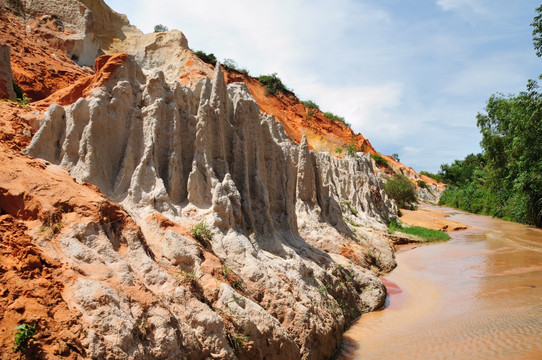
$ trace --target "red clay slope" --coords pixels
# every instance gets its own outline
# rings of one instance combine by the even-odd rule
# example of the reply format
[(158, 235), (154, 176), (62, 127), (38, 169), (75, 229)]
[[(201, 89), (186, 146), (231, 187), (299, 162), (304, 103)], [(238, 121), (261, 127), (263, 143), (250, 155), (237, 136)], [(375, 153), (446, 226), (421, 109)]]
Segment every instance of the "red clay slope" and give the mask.
[(227, 83), (244, 82), (264, 113), (274, 115), (276, 119), (282, 123), (288, 136), (299, 144), (303, 135), (307, 137), (310, 147), (317, 151), (326, 151), (332, 154), (337, 154), (336, 149), (345, 147), (350, 144), (354, 144), (357, 150), (368, 153), (377, 153), (369, 141), (360, 134), (356, 134), (348, 127), (342, 123), (328, 118), (319, 110), (306, 108), (293, 93), (285, 94), (279, 92), (275, 95), (266, 94), (265, 87), (256, 79), (244, 74), (229, 70), (226, 75)]

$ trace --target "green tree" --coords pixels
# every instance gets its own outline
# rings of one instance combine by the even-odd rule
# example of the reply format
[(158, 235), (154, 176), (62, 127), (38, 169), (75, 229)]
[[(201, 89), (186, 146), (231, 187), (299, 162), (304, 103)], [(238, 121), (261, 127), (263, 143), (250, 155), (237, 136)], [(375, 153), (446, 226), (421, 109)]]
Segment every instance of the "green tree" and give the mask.
[(402, 208), (406, 208), (410, 207), (410, 204), (417, 202), (416, 191), (415, 187), (405, 175), (400, 174), (396, 174), (393, 178), (388, 179), (388, 180), (384, 186), (384, 190), (389, 197), (395, 200), (398, 207)]
[(534, 28), (532, 33), (533, 37), (533, 43), (536, 54), (538, 57), (542, 57), (542, 5), (535, 9), (537, 13), (533, 21), (530, 25)]
[(154, 31), (155, 33), (166, 32), (169, 30), (167, 26), (160, 24), (154, 26)]
[(477, 124), (482, 134), (481, 146), (485, 151), (488, 186), (495, 192), (507, 192), (514, 195), (518, 201), (518, 206), (525, 208), (524, 221), (542, 227), (542, 95), (536, 82), (530, 80), (525, 91), (516, 96), (493, 95), (489, 100), (486, 109), (487, 114), (477, 114)]
[(394, 160), (399, 162), (400, 160), (398, 153), (394, 153), (390, 156), (393, 156), (391, 157), (395, 159)]

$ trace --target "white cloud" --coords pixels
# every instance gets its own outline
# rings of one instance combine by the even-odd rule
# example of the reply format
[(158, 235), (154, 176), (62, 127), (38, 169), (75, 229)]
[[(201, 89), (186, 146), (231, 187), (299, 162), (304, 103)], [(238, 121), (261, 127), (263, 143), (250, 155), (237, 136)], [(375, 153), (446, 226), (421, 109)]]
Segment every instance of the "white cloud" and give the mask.
[(405, 163), (419, 169), (436, 170), (441, 163), (477, 151), (479, 138), (475, 115), (482, 110), (489, 95), (497, 91), (516, 92), (522, 89), (527, 79), (536, 77), (539, 71), (539, 60), (533, 55), (528, 24), (532, 19), (538, 0), (523, 0), (517, 3), (506, 0), (433, 0), (434, 7), (417, 1), (391, 3), (374, 0), (277, 0), (273, 1), (253, 0), (154, 0), (106, 0), (115, 10), (127, 14), (131, 22), (148, 33), (159, 23), (184, 32), (192, 49), (212, 52), (220, 59), (231, 58), (255, 75), (277, 72), (283, 82), (301, 98), (314, 100), (323, 109), (345, 117), (355, 130), (371, 140), (376, 149), (387, 154), (397, 152)]
[(368, 134), (367, 130), (372, 129), (371, 133), (382, 131), (395, 138), (397, 138), (401, 135), (404, 124), (399, 123), (390, 117), (389, 111), (400, 105), (403, 94), (403, 84), (396, 82), (392, 82), (371, 86), (359, 86), (333, 87), (311, 82), (299, 86), (299, 90), (317, 103), (323, 111), (330, 111), (338, 115), (345, 117), (345, 120), (351, 124), (354, 130), (363, 134)]
[(491, 57), (469, 62), (465, 67), (456, 73), (452, 81), (443, 88), (447, 93), (455, 95), (469, 95), (478, 96), (482, 95), (488, 98), (492, 93), (499, 92), (508, 92), (522, 87), (526, 82), (527, 77), (523, 70), (514, 62), (514, 58), (504, 54), (496, 54)]
[(484, 3), (487, 1), (481, 0), (437, 0), (437, 5), (441, 7), (445, 11), (457, 11), (463, 13), (467, 11), (476, 13), (481, 14), (488, 14), (488, 9)]

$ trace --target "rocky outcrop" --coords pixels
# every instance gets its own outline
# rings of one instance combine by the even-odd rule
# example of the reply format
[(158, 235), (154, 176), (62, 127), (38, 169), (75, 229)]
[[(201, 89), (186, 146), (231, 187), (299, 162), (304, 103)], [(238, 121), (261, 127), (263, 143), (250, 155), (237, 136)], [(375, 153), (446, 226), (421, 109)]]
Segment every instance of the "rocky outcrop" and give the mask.
[(141, 31), (130, 25), (126, 17), (115, 12), (106, 5), (103, 0), (94, 1), (80, 0), (75, 1), (69, 0), (22, 0), (25, 16), (39, 19), (38, 26), (43, 33), (47, 33), (49, 38), (54, 38), (55, 45), (66, 52), (70, 58), (80, 65), (92, 66), (96, 58), (109, 48), (113, 42), (126, 37), (125, 33), (135, 33), (142, 35)]
[(13, 75), (11, 70), (10, 59), (10, 47), (5, 44), (0, 44), (0, 99), (7, 99), (12, 101), (16, 101), (16, 96), (13, 87)]
[[(24, 12), (21, 6), (19, 16), (16, 16), (11, 8), (2, 8), (0, 3), (0, 39), (11, 47), (11, 67), (15, 82), (23, 89), (26, 96), (34, 101), (39, 100), (87, 75), (93, 72), (88, 68), (81, 68), (71, 60), (63, 49), (62, 43), (58, 37), (62, 32), (62, 24), (52, 17), (38, 18), (24, 18)], [(16, 1), (8, 1), (5, 5), (23, 3)]]
[[(234, 358), (316, 359), (329, 357), (339, 348), (342, 332), (352, 319), (384, 304), (385, 288), (369, 267), (389, 271), (395, 264), (388, 239), (374, 230), (384, 229), (383, 219), (392, 217), (396, 210), (383, 192), (367, 154), (341, 160), (310, 151), (305, 138), (298, 146), (288, 139), (280, 123), (262, 113), (243, 83), (226, 85), (220, 66), (216, 66), (213, 83), (207, 79), (191, 89), (167, 82), (161, 72), (147, 78), (130, 55), (108, 80), (69, 107), (52, 105), (26, 153), (66, 167), (78, 181), (95, 183), (108, 198), (120, 203), (141, 227), (141, 232), (112, 236), (111, 230), (83, 224), (65, 232), (61, 239), (63, 259), (80, 267), (85, 278), (68, 285), (69, 299), (93, 328), (85, 340), (92, 358), (112, 353), (117, 357), (148, 358), (180, 356)], [(143, 314), (128, 289), (139, 286), (158, 308)], [(145, 317), (150, 324), (145, 338), (154, 339), (151, 352), (134, 334), (136, 323)], [(195, 242), (186, 229), (207, 222), (212, 231)], [(98, 272), (85, 268), (98, 262), (104, 268)], [(186, 280), (178, 282), (175, 273)]]

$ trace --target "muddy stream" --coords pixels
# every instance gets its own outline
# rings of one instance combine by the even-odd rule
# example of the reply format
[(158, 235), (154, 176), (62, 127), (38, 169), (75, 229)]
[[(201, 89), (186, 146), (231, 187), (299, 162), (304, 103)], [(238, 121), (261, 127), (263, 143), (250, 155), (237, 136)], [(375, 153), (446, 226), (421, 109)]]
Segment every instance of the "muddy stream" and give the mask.
[(542, 230), (491, 218), (444, 208), (450, 219), (469, 225), (470, 229), (451, 233), (452, 238), (449, 242), (424, 246), (397, 253), (397, 268), (384, 278), (389, 294), (387, 305), (383, 310), (362, 316), (347, 332), (341, 359), (385, 360), (414, 359), (489, 359), (494, 360), (503, 359), (542, 359)]

